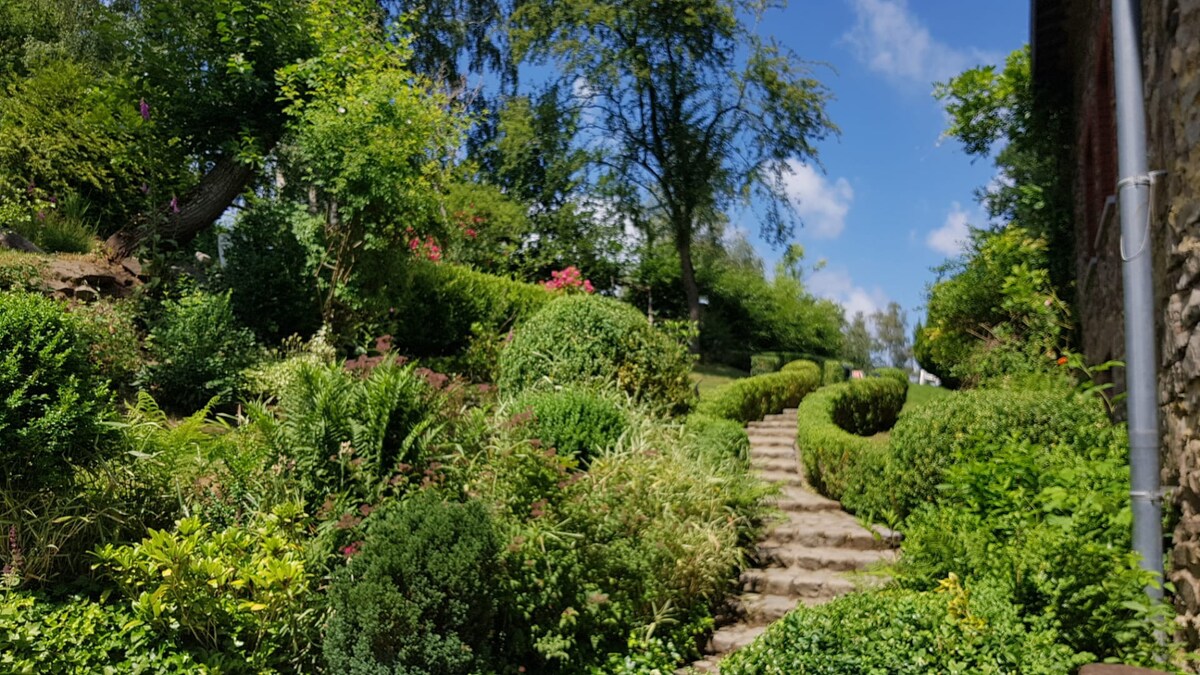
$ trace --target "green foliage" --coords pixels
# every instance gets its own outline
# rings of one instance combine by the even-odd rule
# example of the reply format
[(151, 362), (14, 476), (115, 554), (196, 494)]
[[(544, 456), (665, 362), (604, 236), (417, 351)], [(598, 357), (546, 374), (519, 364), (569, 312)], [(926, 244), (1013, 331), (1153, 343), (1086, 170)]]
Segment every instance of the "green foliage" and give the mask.
[(745, 423), (763, 418), (767, 414), (779, 412), (786, 408), (797, 406), (809, 393), (820, 387), (820, 370), (810, 362), (800, 362), (804, 365), (795, 366), (786, 372), (770, 373), (737, 380), (710, 395), (701, 402), (698, 413)]
[(751, 366), (750, 375), (759, 375), (799, 368), (802, 369), (807, 368), (804, 363), (813, 363), (819, 366), (823, 363), (824, 359), (807, 354), (791, 352), (759, 352), (751, 355), (750, 360)]
[(996, 232), (974, 231), (969, 252), (960, 260), (949, 264), (941, 271), (951, 275), (930, 287), (926, 323), (917, 333), (914, 351), (921, 365), (950, 385), (974, 384), (1004, 376), (1046, 372), (1054, 363), (1052, 358), (1061, 348), (1067, 332), (1067, 309), (1056, 293), (1047, 272), (1047, 243), (1021, 227), (1012, 225)]
[(314, 580), (306, 571), (299, 538), (301, 513), (295, 505), (280, 508), (249, 527), (233, 527), (217, 533), (196, 517), (179, 520), (175, 531), (153, 530), (138, 544), (116, 547), (109, 544), (95, 551), (100, 566), (114, 579), (131, 604), (134, 618), (180, 640), (225, 672), (258, 672), (268, 669), (302, 665), (311, 658), (307, 653), (317, 624), (312, 606)]
[(874, 340), (867, 324), (866, 315), (862, 312), (857, 312), (845, 327), (842, 356), (845, 360), (858, 369), (869, 369), (873, 364), (872, 355)]
[(40, 673), (87, 673), (118, 672), (168, 674), (208, 673), (209, 669), (173, 642), (166, 640), (148, 623), (139, 619), (126, 604), (111, 604), (74, 596), (55, 602), (38, 595), (10, 592), (0, 594), (0, 668), (15, 675), (34, 675)]
[(894, 492), (897, 509), (902, 515), (911, 512), (921, 503), (940, 500), (938, 485), (944, 482), (944, 471), (958, 461), (985, 459), (990, 443), (996, 439), (1026, 440), (1038, 446), (1047, 447), (1062, 443), (1081, 448), (1108, 438), (1110, 426), (1102, 403), (1093, 397), (1079, 395), (1068, 388), (1051, 386), (1038, 389), (1005, 389), (958, 392), (913, 409), (901, 418), (891, 434), (892, 473), (884, 479)]
[(9, 488), (49, 486), (69, 480), (74, 466), (92, 464), (100, 458), (105, 421), (111, 413), (111, 395), (107, 384), (90, 361), (86, 330), (61, 304), (38, 295), (18, 293), (1, 293), (0, 298), (0, 466), (0, 477)]
[[(528, 672), (578, 673), (626, 662), (618, 656), (645, 645), (647, 660), (664, 651), (693, 657), (698, 634), (710, 625), (708, 604), (724, 594), (731, 573), (741, 557), (737, 542), (750, 541), (764, 487), (754, 480), (731, 448), (700, 437), (705, 433), (693, 425), (664, 425), (657, 416), (644, 410), (631, 413), (630, 428), (620, 451), (594, 457), (587, 472), (572, 472), (570, 461), (523, 442), (507, 443), (497, 437), (467, 481), (467, 491), (496, 506), (507, 524), (508, 544), (504, 556), (513, 592), (506, 614), (506, 663), (524, 666)], [(728, 435), (728, 426), (723, 424), (719, 434)], [(641, 657), (631, 653), (629, 660), (636, 663)]]
[(331, 613), (323, 647), (327, 666), (333, 672), (357, 674), (392, 673), (476, 673), (487, 669), (490, 653), (500, 645), (495, 632), (500, 590), (500, 539), (484, 505), (478, 502), (459, 504), (445, 502), (435, 492), (425, 492), (374, 515), (360, 549), (336, 575), (328, 593)]
[(500, 356), (498, 384), (502, 390), (513, 392), (547, 382), (557, 385), (611, 382), (638, 401), (680, 412), (690, 407), (693, 395), (688, 376), (693, 360), (682, 341), (651, 325), (634, 308), (612, 299), (586, 295), (568, 295), (555, 300), (534, 315), (516, 332), (512, 341)]
[(907, 392), (909, 385), (909, 372), (900, 368), (893, 368), (885, 367), (874, 369), (873, 374), (880, 377), (889, 378), (894, 380), (900, 382)]
[(229, 293), (216, 294), (194, 291), (178, 299), (164, 301), (161, 319), (151, 330), (146, 342), (149, 359), (138, 379), (164, 405), (170, 409), (189, 413), (203, 407), (213, 399), (226, 403), (234, 400), (241, 386), (241, 371), (251, 365), (258, 355), (252, 333), (237, 324), (232, 311)]
[(108, 378), (112, 384), (122, 390), (132, 387), (135, 378), (142, 365), (141, 341), (136, 322), (134, 303), (118, 301), (99, 301), (92, 303), (80, 303), (70, 306), (69, 311), (80, 321), (80, 328), (90, 346), (90, 358), (103, 376)]
[(750, 447), (748, 435), (742, 424), (734, 420), (715, 417), (696, 412), (685, 419), (685, 429), (695, 437), (694, 443), (697, 452), (708, 455), (719, 456), (725, 454), (742, 459), (748, 459)]
[(260, 427), (277, 453), (291, 460), (307, 503), (315, 507), (332, 494), (344, 494), (353, 503), (375, 503), (381, 496), (405, 482), (404, 471), (420, 464), (440, 430), (436, 392), (411, 366), (398, 363), (396, 359), (385, 357), (377, 365), (357, 368), (357, 373), (339, 363), (298, 362), (293, 378), (278, 395), (277, 418), (262, 410), (255, 415)]
[(45, 200), (36, 197), (26, 200), (5, 203), (0, 211), (5, 217), (3, 222), (44, 251), (56, 253), (89, 253), (96, 239), (96, 225), (93, 218), (89, 217), (89, 202), (76, 194), (69, 194), (61, 199), (55, 197)]
[(519, 412), (530, 411), (534, 417), (527, 428), (531, 438), (536, 438), (545, 446), (555, 448), (559, 454), (573, 459), (586, 467), (591, 457), (613, 449), (627, 427), (625, 415), (621, 408), (608, 397), (585, 388), (570, 387), (552, 391), (528, 391), (514, 400), (512, 408)]
[(1025, 624), (1003, 597), (986, 587), (963, 588), (954, 577), (946, 580), (937, 594), (890, 590), (850, 595), (819, 607), (797, 609), (770, 627), (765, 635), (721, 662), (721, 672), (728, 675), (777, 675), (811, 673), (855, 675), (866, 673), (924, 674), (929, 673), (1021, 673), (1055, 675), (1072, 671), (1086, 661), (1055, 641), (1055, 631)]
[(846, 381), (848, 364), (833, 359), (825, 361), (823, 368), (823, 376), (822, 383), (827, 386), (833, 384)]
[(945, 135), (959, 140), (968, 154), (992, 160), (1001, 175), (1009, 180), (977, 190), (977, 196), (992, 217), (1020, 225), (1033, 235), (1048, 241), (1045, 265), (1049, 280), (1059, 297), (1070, 299), (1073, 294), (1075, 255), (1072, 221), (1074, 212), (1070, 182), (1072, 120), (1058, 92), (1047, 91), (1048, 96), (1035, 96), (1029, 47), (1025, 46), (1010, 53), (1002, 69), (993, 65), (972, 68), (945, 82), (935, 85), (934, 95), (945, 107), (949, 122)]
[(857, 431), (872, 433), (885, 429), (881, 425), (889, 417), (893, 421), (903, 403), (903, 390), (892, 381), (881, 379), (857, 380), (826, 386), (809, 395), (800, 405), (797, 415), (797, 442), (808, 480), (822, 494), (842, 502), (848, 510), (865, 515), (881, 514), (891, 506), (883, 487), (878, 484), (880, 475), (887, 463), (887, 439), (861, 435)]
[[(390, 277), (388, 283), (392, 285), (386, 299), (391, 304), (386, 308), (391, 318), (381, 326), (403, 352), (420, 356), (445, 356), (463, 353), (477, 342), (486, 342), (507, 333), (541, 308), (554, 297), (542, 287), (475, 271), (458, 265), (413, 261)], [(489, 358), (472, 373), (489, 380), (495, 365)]]
[(306, 269), (306, 252), (295, 236), (296, 229), (305, 230), (304, 220), (311, 218), (299, 206), (277, 201), (252, 201), (248, 208), (239, 211), (232, 230), (221, 273), (223, 283), (229, 290), (232, 310), (240, 323), (254, 331), (260, 340), (275, 344), (292, 334), (309, 337), (320, 327), (320, 316), (315, 279)]

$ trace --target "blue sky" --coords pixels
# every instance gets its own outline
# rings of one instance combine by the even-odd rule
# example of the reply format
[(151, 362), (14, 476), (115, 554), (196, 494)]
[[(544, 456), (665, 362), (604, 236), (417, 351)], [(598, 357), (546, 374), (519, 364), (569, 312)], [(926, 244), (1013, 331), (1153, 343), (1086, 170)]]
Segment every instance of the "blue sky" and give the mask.
[[(790, 187), (805, 226), (797, 228), (795, 240), (806, 248), (808, 260), (827, 259), (826, 268), (809, 276), (809, 290), (842, 303), (849, 315), (858, 310), (869, 311), (894, 299), (909, 311), (910, 326), (923, 315), (924, 289), (934, 276), (930, 269), (955, 253), (968, 224), (983, 225), (986, 219), (974, 199), (974, 190), (994, 179), (994, 167), (986, 158), (973, 162), (952, 139), (941, 140), (946, 116), (931, 95), (932, 83), (980, 63), (997, 63), (1028, 40), (1029, 5), (1026, 1), (968, 2), (956, 0), (793, 0), (787, 9), (770, 12), (758, 32), (774, 36), (804, 59), (826, 63), (815, 71), (836, 97), (827, 110), (842, 133), (819, 147), (823, 169), (799, 166)], [(734, 214), (734, 224), (746, 231), (771, 269), (781, 253), (760, 242), (751, 213)]]

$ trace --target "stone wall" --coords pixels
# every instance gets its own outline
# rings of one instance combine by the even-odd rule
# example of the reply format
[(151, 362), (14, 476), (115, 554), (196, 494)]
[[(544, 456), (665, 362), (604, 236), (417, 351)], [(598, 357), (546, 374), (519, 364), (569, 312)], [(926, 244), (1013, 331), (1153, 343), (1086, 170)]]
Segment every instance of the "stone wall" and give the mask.
[(1155, 191), (1156, 202), (1151, 237), (1159, 318), (1160, 394), (1164, 484), (1173, 490), (1166, 505), (1174, 523), (1174, 544), (1168, 555), (1169, 577), (1177, 588), (1177, 603), (1190, 643), (1200, 640), (1200, 330), (1196, 330), (1200, 319), (1200, 3), (1193, 0), (1143, 0), (1143, 46), (1147, 108), (1149, 168), (1168, 172)]

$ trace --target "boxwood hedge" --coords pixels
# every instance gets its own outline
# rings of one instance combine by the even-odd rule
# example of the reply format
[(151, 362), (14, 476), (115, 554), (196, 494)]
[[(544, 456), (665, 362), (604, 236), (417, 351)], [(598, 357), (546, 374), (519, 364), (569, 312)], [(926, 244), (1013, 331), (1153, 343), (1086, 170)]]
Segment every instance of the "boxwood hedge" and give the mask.
[(820, 386), (820, 372), (816, 365), (810, 362), (800, 362), (785, 372), (770, 373), (737, 380), (723, 387), (701, 402), (697, 412), (745, 423), (763, 418), (766, 414), (777, 413), (786, 408), (797, 406), (806, 396)]

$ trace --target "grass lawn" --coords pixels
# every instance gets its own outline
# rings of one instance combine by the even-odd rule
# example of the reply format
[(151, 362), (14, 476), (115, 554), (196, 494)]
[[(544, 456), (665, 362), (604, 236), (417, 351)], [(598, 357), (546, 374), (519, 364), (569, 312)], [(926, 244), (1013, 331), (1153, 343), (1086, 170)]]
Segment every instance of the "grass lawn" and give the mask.
[(905, 411), (929, 401), (948, 395), (951, 390), (943, 388), (927, 385), (909, 384), (906, 400), (901, 412)]
[(696, 364), (693, 369), (691, 379), (697, 386), (702, 397), (711, 392), (737, 379), (748, 377), (749, 373), (732, 367), (718, 364)]

